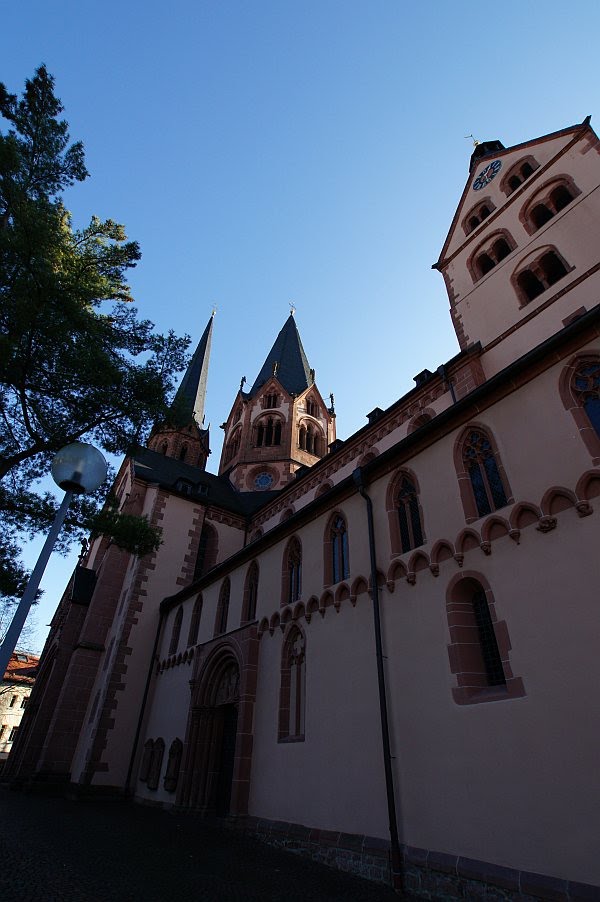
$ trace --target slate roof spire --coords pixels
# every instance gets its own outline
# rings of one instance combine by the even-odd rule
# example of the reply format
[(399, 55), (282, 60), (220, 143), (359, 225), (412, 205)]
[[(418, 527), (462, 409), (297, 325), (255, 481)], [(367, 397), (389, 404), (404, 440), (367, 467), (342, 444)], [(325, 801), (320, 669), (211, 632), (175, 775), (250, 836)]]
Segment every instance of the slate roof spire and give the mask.
[(293, 314), (291, 313), (276, 339), (247, 397), (253, 397), (268, 379), (274, 375), (282, 386), (290, 394), (299, 394), (306, 390), (314, 381), (314, 372), (310, 368), (300, 337)]
[(213, 311), (203, 334), (175, 396), (173, 406), (177, 411), (179, 417), (187, 422), (195, 421), (201, 429), (203, 424), (212, 333), (215, 311)]

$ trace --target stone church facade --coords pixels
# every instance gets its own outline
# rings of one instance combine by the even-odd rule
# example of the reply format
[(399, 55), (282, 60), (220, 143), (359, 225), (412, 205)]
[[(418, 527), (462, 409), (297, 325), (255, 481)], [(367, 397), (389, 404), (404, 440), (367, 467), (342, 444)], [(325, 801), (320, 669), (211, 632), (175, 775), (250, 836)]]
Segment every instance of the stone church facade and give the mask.
[(187, 425), (157, 425), (146, 448), (122, 463), (114, 488), (124, 510), (145, 515), (163, 530), (159, 552), (139, 560), (96, 539), (59, 604), (10, 766), (11, 779), (31, 785), (63, 784), (72, 791), (127, 795), (138, 800), (217, 816), (269, 840), (428, 898), (480, 898), (486, 890), (503, 898), (600, 899), (600, 791), (597, 761), (600, 718), (595, 692), (600, 676), (598, 590), (600, 571), (600, 143), (588, 121), (506, 149), (498, 140), (476, 146), (464, 190), (437, 264), (446, 285), (460, 350), (447, 364), (415, 376), (415, 387), (386, 410), (374, 409), (363, 428), (343, 441), (336, 438), (333, 398), (322, 399), (292, 315), (287, 319), (252, 387), (241, 385), (228, 418), (218, 476), (205, 472), (209, 436), (202, 423), (213, 320), (208, 325), (176, 399)]

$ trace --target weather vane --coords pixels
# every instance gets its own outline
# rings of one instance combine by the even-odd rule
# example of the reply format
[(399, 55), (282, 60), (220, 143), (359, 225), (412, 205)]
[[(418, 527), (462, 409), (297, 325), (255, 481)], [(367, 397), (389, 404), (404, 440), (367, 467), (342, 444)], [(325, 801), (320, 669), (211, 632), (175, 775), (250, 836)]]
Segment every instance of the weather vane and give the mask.
[(218, 309), (216, 304), (214, 302), (212, 306), (212, 311), (211, 315), (214, 319), (214, 317)]
[(296, 307), (294, 303), (293, 302), (289, 302), (290, 309), (290, 313), (292, 316), (294, 315), (296, 311)]
[(470, 138), (472, 140), (474, 148), (475, 147), (476, 147), (481, 143), (471, 134), (468, 135), (463, 137), (466, 139)]

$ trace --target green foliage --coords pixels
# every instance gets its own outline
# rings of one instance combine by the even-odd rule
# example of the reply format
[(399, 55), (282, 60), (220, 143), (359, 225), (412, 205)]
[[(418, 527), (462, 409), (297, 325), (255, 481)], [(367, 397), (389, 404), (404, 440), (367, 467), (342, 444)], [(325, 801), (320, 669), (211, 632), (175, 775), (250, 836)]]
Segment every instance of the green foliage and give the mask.
[[(47, 473), (53, 454), (64, 445), (82, 438), (114, 453), (123, 453), (140, 440), (154, 420), (165, 418), (174, 375), (183, 368), (189, 338), (155, 334), (152, 322), (138, 317), (125, 276), (141, 257), (138, 243), (127, 240), (123, 225), (94, 217), (84, 229), (75, 229), (60, 193), (88, 176), (81, 142), (69, 144), (68, 123), (58, 118), (64, 108), (54, 94), (54, 80), (42, 65), (27, 83), (21, 100), (0, 85), (0, 114), (8, 125), (7, 133), (0, 133), (0, 480), (0, 516), (12, 542), (21, 530), (30, 534), (46, 528), (56, 505), (51, 495), (37, 493), (32, 486)], [(77, 535), (89, 515), (83, 516), (65, 535)], [(133, 546), (144, 547), (143, 528)]]
[(151, 526), (146, 517), (120, 513), (114, 499), (109, 498), (107, 505), (90, 520), (90, 531), (93, 536), (103, 535), (110, 538), (118, 547), (138, 556), (143, 556), (157, 550), (161, 542), (161, 530)]

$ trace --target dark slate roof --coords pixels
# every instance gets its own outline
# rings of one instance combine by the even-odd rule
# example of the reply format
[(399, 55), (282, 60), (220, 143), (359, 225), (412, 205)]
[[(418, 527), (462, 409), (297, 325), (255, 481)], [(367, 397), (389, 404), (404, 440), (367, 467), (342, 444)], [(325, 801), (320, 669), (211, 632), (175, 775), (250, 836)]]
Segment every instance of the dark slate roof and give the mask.
[(186, 422), (194, 420), (200, 427), (203, 421), (211, 343), (213, 321), (214, 317), (214, 312), (211, 316), (177, 392), (173, 404), (177, 410), (179, 418)]
[[(145, 481), (158, 484), (168, 490), (188, 494), (193, 500), (209, 505), (215, 505), (243, 517), (248, 516), (278, 495), (279, 491), (241, 493), (235, 490), (227, 476), (217, 476), (180, 461), (145, 448), (141, 448), (133, 455), (135, 475)], [(181, 479), (190, 487), (189, 493), (176, 485)]]
[(253, 397), (273, 374), (274, 364), (277, 363), (276, 377), (284, 389), (291, 394), (299, 394), (306, 390), (312, 383), (311, 373), (309, 365), (293, 315), (291, 314), (286, 321), (264, 363), (247, 397)]

